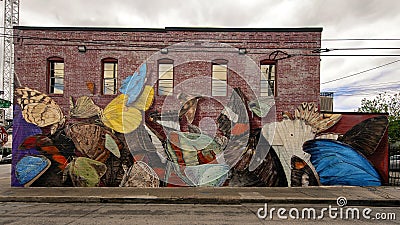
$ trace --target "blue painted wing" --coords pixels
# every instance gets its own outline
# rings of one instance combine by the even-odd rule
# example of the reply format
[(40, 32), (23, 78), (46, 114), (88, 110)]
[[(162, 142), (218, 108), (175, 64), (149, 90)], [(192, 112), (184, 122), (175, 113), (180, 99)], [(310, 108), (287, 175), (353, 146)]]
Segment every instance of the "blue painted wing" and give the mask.
[(350, 146), (334, 140), (320, 139), (322, 140), (311, 140), (304, 143), (303, 150), (311, 155), (311, 161), (320, 177), (320, 181), (322, 185), (338, 185), (361, 186), (381, 186), (381, 181), (380, 176), (370, 162), (363, 156)]
[(139, 71), (136, 71), (133, 75), (129, 76), (123, 80), (122, 84), (119, 90), (120, 92), (129, 96), (126, 104), (127, 106), (131, 104), (136, 101), (143, 89), (146, 79), (146, 63), (144, 63), (140, 66)]
[(42, 156), (24, 156), (16, 165), (16, 176), (19, 182), (24, 185), (27, 186), (30, 184), (44, 173), (49, 167), (51, 163), (50, 162), (46, 157)]
[[(13, 158), (13, 162), (19, 161), (24, 155), (31, 154), (40, 154), (37, 150), (33, 148), (30, 149), (20, 150), (18, 148), (23, 142), (27, 137), (42, 133), (41, 129), (36, 125), (26, 122), (22, 115), (20, 106), (14, 103), (14, 110), (13, 129), (12, 152)], [(12, 168), (11, 185), (14, 187), (19, 186), (23, 186), (16, 177), (15, 170), (15, 163), (13, 163)]]

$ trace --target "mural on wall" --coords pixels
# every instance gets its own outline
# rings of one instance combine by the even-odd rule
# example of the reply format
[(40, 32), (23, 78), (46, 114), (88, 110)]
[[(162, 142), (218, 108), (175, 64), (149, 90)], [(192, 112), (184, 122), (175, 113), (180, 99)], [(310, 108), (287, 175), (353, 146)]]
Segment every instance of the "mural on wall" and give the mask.
[[(17, 87), (15, 92), (17, 103), (14, 107), (14, 126), (12, 180), (12, 186), (21, 186), (128, 187), (203, 186), (241, 186), (245, 187), (266, 186), (303, 186), (336, 185), (373, 186), (382, 185), (382, 180), (378, 172), (366, 157), (374, 153), (386, 131), (388, 122), (386, 116), (373, 117), (362, 122), (343, 134), (323, 133), (342, 119), (340, 114), (320, 113), (315, 103), (304, 103), (295, 110), (294, 115), (285, 112), (282, 121), (268, 122), (258, 128), (249, 123), (249, 115), (260, 118), (266, 117), (274, 104), (270, 97), (262, 97), (251, 99), (239, 88), (235, 88), (229, 93), (230, 99), (216, 119), (217, 132), (212, 136), (195, 125), (198, 108), (198, 102), (208, 97), (189, 93), (178, 93), (177, 97), (181, 105), (179, 111), (164, 113), (150, 110), (155, 97), (153, 87), (146, 85), (147, 68), (145, 63), (140, 66), (138, 71), (124, 80), (120, 89), (120, 94), (103, 109), (96, 105), (90, 97), (82, 96), (76, 99), (70, 99), (70, 112), (65, 116), (55, 101), (47, 95), (27, 87)], [(181, 127), (180, 120), (185, 120), (186, 128)], [(173, 115), (177, 115), (179, 119), (175, 121)]]

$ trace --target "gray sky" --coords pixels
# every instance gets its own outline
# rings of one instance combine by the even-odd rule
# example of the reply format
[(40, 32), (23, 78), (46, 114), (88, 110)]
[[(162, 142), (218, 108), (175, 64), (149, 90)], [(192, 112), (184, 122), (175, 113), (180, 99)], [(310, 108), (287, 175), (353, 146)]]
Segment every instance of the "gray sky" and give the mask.
[[(123, 0), (115, 1), (95, 0), (21, 0), (20, 5), (20, 25), (35, 26), (82, 26), (162, 28), (170, 26), (257, 27), (324, 27), (322, 48), (400, 48), (400, 41), (389, 40), (381, 41), (374, 40), (352, 41), (333, 41), (332, 39), (400, 39), (400, 1), (396, 0), (248, 0), (170, 0), (166, 1), (146, 0), (137, 0), (133, 1)], [(323, 56), (321, 63), (321, 91), (335, 91), (335, 111), (353, 111), (357, 109), (362, 98), (375, 95), (386, 90), (400, 92), (400, 61), (400, 57), (352, 56)], [(340, 50), (324, 53), (329, 55), (356, 54), (400, 54), (400, 50), (384, 50)], [(373, 70), (333, 82), (322, 84), (334, 79), (355, 74), (391, 62), (392, 64)]]

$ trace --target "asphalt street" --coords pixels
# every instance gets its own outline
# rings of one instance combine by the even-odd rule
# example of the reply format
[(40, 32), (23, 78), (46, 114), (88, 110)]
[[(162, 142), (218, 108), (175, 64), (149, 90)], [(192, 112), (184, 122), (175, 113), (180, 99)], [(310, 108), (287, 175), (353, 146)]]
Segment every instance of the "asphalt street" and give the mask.
[(10, 186), (11, 174), (10, 176), (11, 170), (11, 164), (0, 164), (0, 187), (5, 187)]
[[(352, 211), (356, 209), (360, 212), (358, 219), (356, 213), (352, 214), (351, 213), (345, 214), (347, 207), (343, 208), (342, 218), (340, 218), (340, 210), (338, 209), (330, 215), (328, 210), (321, 214), (323, 208), (329, 208), (329, 205), (296, 205), (290, 204), (272, 205), (268, 206), (268, 211), (275, 207), (272, 218), (268, 215), (263, 219), (264, 212), (259, 210), (265, 207), (261, 204), (220, 205), (192, 204), (140, 204), (88, 203), (84, 204), (70, 203), (19, 203), (0, 203), (0, 224), (63, 224), (67, 225), (86, 224), (174, 224), (230, 224), (306, 224), (400, 224), (400, 220), (396, 217), (400, 214), (400, 209), (397, 207), (385, 208), (370, 207), (369, 218), (364, 218), (362, 212), (367, 207), (361, 207), (351, 208)], [(303, 217), (302, 210), (305, 208), (309, 209), (314, 208), (316, 213), (315, 220), (307, 210)], [(278, 210), (286, 209), (286, 213), (282, 213), (278, 215)], [(296, 210), (299, 211), (299, 217), (296, 219)]]

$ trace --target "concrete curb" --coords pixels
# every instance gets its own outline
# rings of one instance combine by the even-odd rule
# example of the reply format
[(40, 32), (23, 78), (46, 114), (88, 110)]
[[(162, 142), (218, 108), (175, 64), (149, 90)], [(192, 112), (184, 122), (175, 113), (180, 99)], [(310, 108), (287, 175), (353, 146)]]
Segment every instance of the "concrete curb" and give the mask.
[(116, 203), (139, 204), (232, 204), (261, 203), (286, 204), (316, 204), (337, 205), (336, 201), (338, 197), (346, 196), (347, 206), (400, 206), (400, 189), (396, 187), (319, 187), (297, 188), (236, 188), (232, 187), (210, 188), (47, 188), (2, 188), (0, 191), (0, 202), (30, 202), (53, 203)]
[[(113, 203), (136, 204), (217, 204), (230, 205), (259, 203), (262, 204), (266, 203), (279, 204), (323, 204), (336, 206), (336, 199), (263, 199), (234, 199), (212, 198), (149, 198), (136, 197), (118, 198), (96, 197), (84, 197), (86, 198), (76, 197), (60, 196), (56, 197), (52, 196), (41, 196), (37, 197), (29, 196), (24, 196), (20, 197), (0, 197), (0, 202), (25, 202), (48, 203)], [(400, 206), (400, 200), (385, 200), (372, 199), (368, 200), (347, 200), (347, 206), (378, 206), (395, 207)]]

